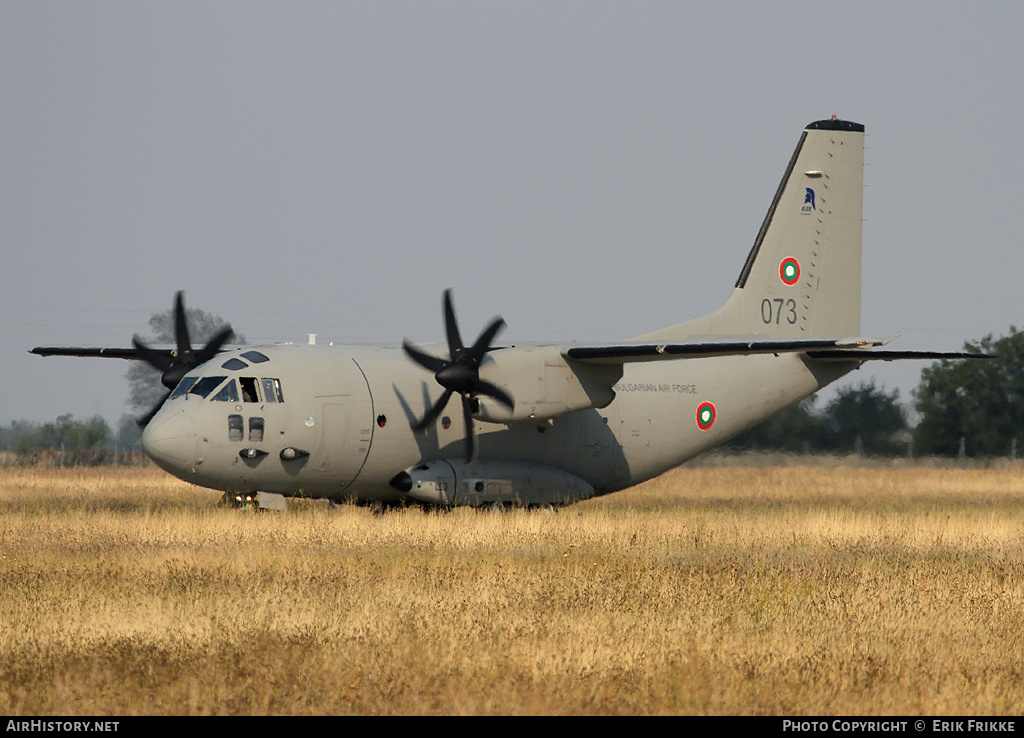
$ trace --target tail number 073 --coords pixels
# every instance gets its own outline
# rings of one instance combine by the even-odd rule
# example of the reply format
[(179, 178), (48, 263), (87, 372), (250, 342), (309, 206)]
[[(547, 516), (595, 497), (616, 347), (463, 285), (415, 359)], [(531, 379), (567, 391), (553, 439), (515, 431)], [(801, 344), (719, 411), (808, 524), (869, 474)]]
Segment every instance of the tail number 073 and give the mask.
[(796, 302), (792, 299), (777, 298), (771, 299), (762, 299), (761, 308), (761, 317), (764, 324), (780, 324), (784, 321), (790, 324), (795, 324), (797, 321)]

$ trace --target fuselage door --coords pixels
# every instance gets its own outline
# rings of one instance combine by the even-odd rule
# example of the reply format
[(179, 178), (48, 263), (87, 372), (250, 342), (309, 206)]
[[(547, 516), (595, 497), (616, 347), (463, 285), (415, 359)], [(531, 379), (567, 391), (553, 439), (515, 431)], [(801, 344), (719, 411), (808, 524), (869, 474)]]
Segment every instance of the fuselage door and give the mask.
[(343, 359), (335, 362), (334, 368), (341, 375), (333, 386), (344, 388), (343, 393), (321, 395), (316, 398), (320, 404), (319, 433), (319, 444), (312, 463), (313, 473), (322, 478), (319, 487), (329, 486), (332, 492), (342, 492), (354, 482), (366, 460), (373, 437), (373, 406), (368, 384), (362, 372), (352, 359)]

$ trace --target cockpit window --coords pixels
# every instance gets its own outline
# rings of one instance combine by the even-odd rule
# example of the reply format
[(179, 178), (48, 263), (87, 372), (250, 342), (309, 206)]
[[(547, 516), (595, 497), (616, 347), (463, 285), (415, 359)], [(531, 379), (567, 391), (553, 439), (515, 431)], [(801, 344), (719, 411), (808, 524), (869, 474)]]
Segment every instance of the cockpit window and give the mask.
[(261, 382), (266, 403), (279, 402), (284, 402), (280, 379), (275, 378), (262, 378)]
[(254, 364), (263, 363), (271, 360), (265, 355), (259, 351), (251, 350), (242, 354), (242, 356)]
[(170, 394), (168, 400), (185, 394), (196, 381), (197, 377), (184, 377)]
[(223, 368), (233, 371), (240, 370), (248, 367), (248, 364), (235, 357), (229, 359), (222, 364)]
[(233, 378), (210, 399), (213, 401), (238, 402), (238, 392), (235, 380)]
[(205, 398), (228, 377), (225, 376), (209, 376), (199, 379), (189, 391), (189, 394), (194, 394), (199, 396)]

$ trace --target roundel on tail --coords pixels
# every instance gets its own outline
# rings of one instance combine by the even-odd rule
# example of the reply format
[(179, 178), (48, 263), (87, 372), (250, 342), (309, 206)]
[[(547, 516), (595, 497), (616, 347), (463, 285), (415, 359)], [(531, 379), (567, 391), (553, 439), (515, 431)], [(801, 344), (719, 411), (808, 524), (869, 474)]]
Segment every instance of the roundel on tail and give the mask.
[(780, 278), (783, 283), (790, 286), (796, 284), (800, 277), (800, 266), (798, 260), (792, 257), (787, 257), (782, 260), (780, 264), (779, 271)]
[(706, 401), (698, 406), (696, 413), (696, 422), (699, 429), (703, 431), (709, 430), (713, 425), (717, 416), (717, 412), (715, 406), (712, 402)]

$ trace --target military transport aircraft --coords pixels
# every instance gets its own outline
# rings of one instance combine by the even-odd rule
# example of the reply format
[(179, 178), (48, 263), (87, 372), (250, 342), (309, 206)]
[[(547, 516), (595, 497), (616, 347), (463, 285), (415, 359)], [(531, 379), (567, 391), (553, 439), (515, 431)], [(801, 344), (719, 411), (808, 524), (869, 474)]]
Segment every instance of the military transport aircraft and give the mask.
[(296, 344), (230, 347), (227, 328), (198, 351), (191, 346), (180, 292), (175, 303), (176, 347), (155, 349), (133, 339), (134, 349), (35, 348), (40, 355), (103, 356), (143, 360), (158, 368), (170, 393), (144, 420), (143, 447), (159, 466), (183, 480), (226, 492), (226, 498), (255, 499), (261, 507), (282, 507), (287, 496), (298, 496), (388, 505), (415, 503), (438, 506), (507, 504), (560, 505), (620, 490), (659, 474), (752, 427), (871, 360), (971, 358), (976, 354), (880, 350), (887, 340), (860, 337), (862, 200), (864, 126), (832, 117), (806, 126), (728, 301), (713, 314), (615, 344), (557, 345), (506, 345), (494, 343), (505, 322), (496, 317), (470, 346), (463, 342), (449, 291), (442, 298), (446, 343), (422, 348), (410, 343), (377, 347)]

